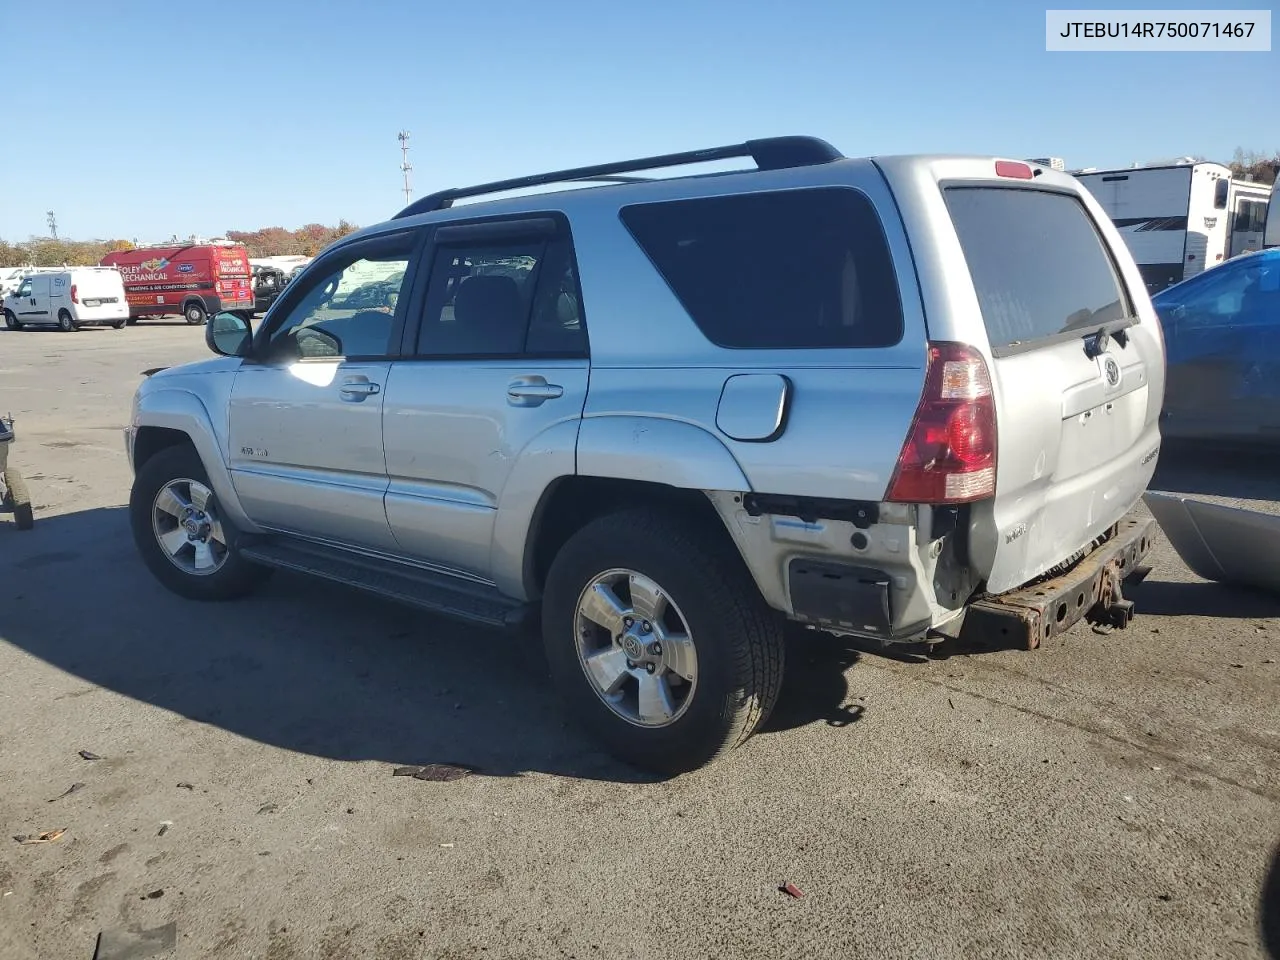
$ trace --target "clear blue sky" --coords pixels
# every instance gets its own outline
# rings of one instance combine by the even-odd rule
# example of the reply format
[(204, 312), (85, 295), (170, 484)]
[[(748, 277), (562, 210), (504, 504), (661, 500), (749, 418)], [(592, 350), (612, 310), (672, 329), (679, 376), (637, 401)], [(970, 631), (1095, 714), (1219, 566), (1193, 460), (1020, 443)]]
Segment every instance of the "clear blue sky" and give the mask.
[(346, 219), (364, 225), (387, 218), (402, 205), (398, 129), (410, 129), (415, 192), (554, 168), (791, 133), (818, 134), (848, 154), (940, 151), (1064, 157), (1069, 166), (1107, 166), (1187, 154), (1229, 160), (1235, 147), (1280, 149), (1275, 93), (1280, 87), (1280, 52), (1266, 53), (1049, 53), (1044, 50), (1045, 6), (1023, 0), (976, 5), (933, 0), (868, 4), (806, 0), (767, 3), (655, 0), (629, 5), (579, 0), (449, 3), (437, 0), (130, 2), (45, 2), (29, 6), (20, 43), (12, 28), (0, 59), (10, 89), (0, 155), (0, 238), (13, 241), (47, 233), (45, 211), (55, 209), (61, 236), (144, 239)]

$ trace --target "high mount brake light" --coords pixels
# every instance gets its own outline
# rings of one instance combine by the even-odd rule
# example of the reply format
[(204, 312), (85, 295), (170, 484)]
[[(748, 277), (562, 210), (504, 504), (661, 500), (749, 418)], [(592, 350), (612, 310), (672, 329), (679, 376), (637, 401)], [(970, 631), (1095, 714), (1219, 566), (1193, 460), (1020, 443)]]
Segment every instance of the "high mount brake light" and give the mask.
[(940, 342), (929, 344), (925, 387), (885, 498), (891, 502), (938, 504), (967, 503), (992, 496), (995, 490), (997, 431), (991, 380), (984, 358), (970, 346), (956, 343)]
[(1021, 179), (1033, 179), (1034, 175), (1031, 167), (1024, 163), (1009, 161), (995, 161), (995, 172), (997, 176)]

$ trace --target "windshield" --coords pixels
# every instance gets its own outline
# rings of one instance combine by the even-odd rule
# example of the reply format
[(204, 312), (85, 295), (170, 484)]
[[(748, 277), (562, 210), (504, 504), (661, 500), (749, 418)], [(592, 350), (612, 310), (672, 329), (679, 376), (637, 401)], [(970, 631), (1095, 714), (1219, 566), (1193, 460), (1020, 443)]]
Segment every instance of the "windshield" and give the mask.
[(1116, 269), (1085, 207), (1072, 195), (1032, 188), (948, 187), (944, 194), (975, 288), (992, 348), (996, 350), (1077, 330), (1090, 331), (1107, 322), (1125, 319), (1132, 313)]

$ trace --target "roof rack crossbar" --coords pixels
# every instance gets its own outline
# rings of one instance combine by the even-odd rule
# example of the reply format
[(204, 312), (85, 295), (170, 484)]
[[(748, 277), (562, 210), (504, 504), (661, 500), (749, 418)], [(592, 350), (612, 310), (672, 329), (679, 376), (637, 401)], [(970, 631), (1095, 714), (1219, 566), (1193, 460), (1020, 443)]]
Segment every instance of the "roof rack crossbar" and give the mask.
[(752, 140), (738, 144), (575, 168), (440, 191), (423, 197), (406, 206), (392, 219), (399, 219), (448, 208), (458, 199), (556, 183), (590, 180), (611, 180), (617, 182), (634, 182), (642, 178), (623, 178), (618, 175), (648, 170), (748, 157), (754, 160), (759, 171), (815, 165), (843, 159), (843, 155), (830, 144), (818, 138), (803, 136), (787, 136)]

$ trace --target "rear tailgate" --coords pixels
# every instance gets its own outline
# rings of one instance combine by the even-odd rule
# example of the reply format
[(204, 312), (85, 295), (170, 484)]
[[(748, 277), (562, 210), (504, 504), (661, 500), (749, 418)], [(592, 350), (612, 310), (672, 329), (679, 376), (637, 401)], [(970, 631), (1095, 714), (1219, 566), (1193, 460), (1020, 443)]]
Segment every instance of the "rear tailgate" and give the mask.
[(998, 454), (995, 498), (973, 506), (970, 527), (970, 559), (994, 594), (1021, 585), (1078, 554), (1135, 506), (1153, 473), (1159, 445), (1158, 419), (1164, 388), (1164, 344), (1138, 269), (1119, 235), (1096, 201), (1071, 177), (1041, 168), (1035, 176), (996, 177), (994, 161), (960, 160), (935, 164), (930, 170), (932, 197), (919, 206), (935, 227), (923, 253), (922, 279), (944, 287), (927, 318), (931, 340), (957, 340), (977, 346), (987, 358), (997, 406)]

